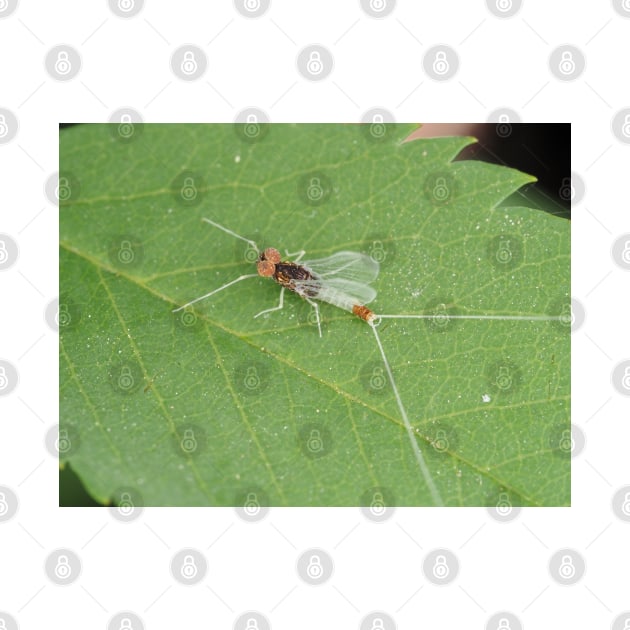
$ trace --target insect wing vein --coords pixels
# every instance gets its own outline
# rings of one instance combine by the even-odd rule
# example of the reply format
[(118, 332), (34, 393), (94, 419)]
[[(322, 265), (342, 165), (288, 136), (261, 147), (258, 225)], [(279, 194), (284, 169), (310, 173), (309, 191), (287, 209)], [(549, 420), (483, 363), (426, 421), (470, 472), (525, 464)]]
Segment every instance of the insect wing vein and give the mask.
[(379, 271), (379, 263), (369, 256), (363, 253), (348, 251), (342, 251), (325, 258), (306, 261), (302, 264), (316, 275), (323, 279), (344, 279), (356, 282), (369, 284), (377, 278)]
[(356, 304), (367, 304), (374, 300), (377, 294), (376, 290), (367, 284), (341, 278), (322, 279), (295, 281), (295, 291), (300, 294), (308, 295), (329, 303), (351, 310), (351, 307)]

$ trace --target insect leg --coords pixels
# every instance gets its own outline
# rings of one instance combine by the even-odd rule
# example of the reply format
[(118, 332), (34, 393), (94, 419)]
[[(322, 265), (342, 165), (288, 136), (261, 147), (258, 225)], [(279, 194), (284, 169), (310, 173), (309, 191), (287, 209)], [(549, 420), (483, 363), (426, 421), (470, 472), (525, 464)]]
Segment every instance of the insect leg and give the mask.
[(285, 287), (282, 287), (280, 293), (280, 297), (279, 302), (277, 306), (269, 309), (266, 309), (254, 315), (254, 319), (260, 316), (261, 315), (275, 311), (280, 310), (283, 308), (283, 302)]
[(313, 307), (316, 317), (317, 324), (320, 338), (322, 337), (320, 317), (319, 311), (319, 307), (317, 303), (307, 297), (303, 295), (301, 296)]
[(284, 250), (287, 257), (293, 259), (293, 262), (297, 263), (302, 259), (305, 254), (305, 250), (300, 250), (296, 252), (292, 253), (291, 254), (288, 250)]

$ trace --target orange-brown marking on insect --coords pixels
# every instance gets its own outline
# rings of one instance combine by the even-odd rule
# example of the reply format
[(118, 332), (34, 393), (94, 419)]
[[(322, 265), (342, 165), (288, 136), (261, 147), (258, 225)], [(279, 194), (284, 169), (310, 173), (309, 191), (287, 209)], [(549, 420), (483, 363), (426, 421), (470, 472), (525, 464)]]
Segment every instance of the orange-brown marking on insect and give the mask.
[(352, 311), (355, 315), (367, 322), (372, 322), (375, 318), (375, 314), (370, 309), (363, 305), (354, 305)]
[(259, 256), (257, 263), (257, 270), (260, 276), (265, 277), (269, 277), (274, 276), (276, 264), (280, 262), (281, 256), (278, 250), (274, 248), (266, 248)]
[(260, 276), (265, 277), (270, 277), (274, 275), (275, 271), (275, 264), (270, 261), (262, 260), (257, 261), (257, 270)]

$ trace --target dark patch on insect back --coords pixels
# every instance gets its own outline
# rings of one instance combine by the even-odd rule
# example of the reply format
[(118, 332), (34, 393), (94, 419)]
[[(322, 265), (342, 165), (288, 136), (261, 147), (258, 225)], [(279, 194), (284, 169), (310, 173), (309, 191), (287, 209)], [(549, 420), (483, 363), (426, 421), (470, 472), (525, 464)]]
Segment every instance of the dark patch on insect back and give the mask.
[[(276, 264), (274, 276), (274, 280), (284, 287), (296, 293), (296, 288), (295, 281), (314, 280), (318, 280), (308, 269), (296, 263), (286, 262)], [(306, 288), (300, 293), (309, 297), (316, 297), (319, 291), (314, 287), (312, 288)]]

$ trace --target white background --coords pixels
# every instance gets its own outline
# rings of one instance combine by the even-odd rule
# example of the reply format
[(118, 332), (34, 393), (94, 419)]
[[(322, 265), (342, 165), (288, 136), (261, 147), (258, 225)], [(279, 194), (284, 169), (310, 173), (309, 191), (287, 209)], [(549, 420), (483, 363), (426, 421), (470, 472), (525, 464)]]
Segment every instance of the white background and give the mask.
[[(268, 12), (258, 19), (245, 19), (230, 2), (149, 2), (130, 20), (116, 17), (105, 2), (21, 2), (11, 15), (0, 19), (0, 108), (10, 109), (19, 119), (19, 132), (11, 142), (0, 145), (0, 231), (16, 239), (21, 255), (11, 270), (0, 272), (0, 357), (16, 365), (21, 379), (15, 392), (0, 398), (0, 484), (12, 488), (20, 500), (16, 516), (0, 525), (0, 609), (16, 618), (20, 628), (102, 628), (120, 610), (130, 610), (142, 617), (146, 628), (230, 628), (245, 610), (260, 610), (275, 629), (359, 628), (362, 618), (374, 609), (388, 612), (400, 628), (483, 628), (495, 611), (512, 611), (526, 628), (608, 628), (629, 605), (630, 524), (616, 517), (611, 507), (613, 493), (630, 482), (628, 401), (610, 384), (613, 367), (628, 357), (628, 274), (611, 259), (611, 246), (628, 228), (629, 147), (611, 133), (612, 117), (629, 104), (630, 19), (616, 13), (611, 2), (587, 3), (526, 1), (514, 18), (498, 19), (482, 1), (399, 1), (393, 13), (379, 21), (363, 13), (359, 2), (294, 2), (274, 0)], [(44, 321), (45, 306), (58, 294), (57, 249), (58, 209), (44, 196), (44, 183), (58, 168), (58, 122), (106, 121), (119, 106), (137, 108), (146, 122), (230, 122), (248, 105), (262, 109), (274, 121), (356, 121), (371, 107), (386, 107), (398, 121), (486, 121), (491, 111), (509, 106), (526, 122), (572, 122), (572, 168), (585, 182), (586, 194), (573, 209), (572, 293), (586, 308), (586, 323), (573, 334), (573, 422), (587, 434), (585, 451), (573, 459), (572, 508), (523, 510), (516, 519), (503, 525), (482, 509), (400, 509), (384, 524), (373, 524), (356, 509), (274, 509), (259, 523), (246, 523), (231, 509), (147, 509), (133, 524), (120, 524), (104, 509), (58, 509), (58, 463), (44, 448), (45, 433), (58, 422), (58, 337)], [(332, 554), (336, 570), (328, 583), (314, 588), (299, 580), (295, 568), (300, 552), (318, 546)], [(208, 575), (197, 586), (181, 586), (170, 576), (169, 561), (183, 546), (201, 549), (208, 561)], [(450, 548), (459, 558), (460, 574), (451, 585), (438, 587), (428, 583), (421, 571), (423, 556), (436, 547)], [(296, 71), (297, 52), (310, 43), (324, 44), (334, 55), (334, 72), (322, 82), (307, 82)], [(209, 67), (201, 80), (184, 83), (170, 72), (170, 55), (184, 43), (193, 43), (206, 51)], [(70, 82), (55, 82), (46, 72), (43, 59), (50, 48), (62, 42), (76, 47), (82, 57), (82, 72)], [(77, 551), (83, 567), (79, 580), (64, 588), (51, 583), (43, 570), (47, 555), (60, 546)], [(576, 585), (563, 587), (549, 577), (548, 558), (561, 547), (576, 549), (586, 560), (586, 574)], [(436, 83), (422, 71), (423, 52), (437, 43), (455, 48), (461, 63), (456, 77)], [(574, 44), (586, 56), (586, 70), (574, 81), (558, 81), (547, 64), (556, 45)]]

